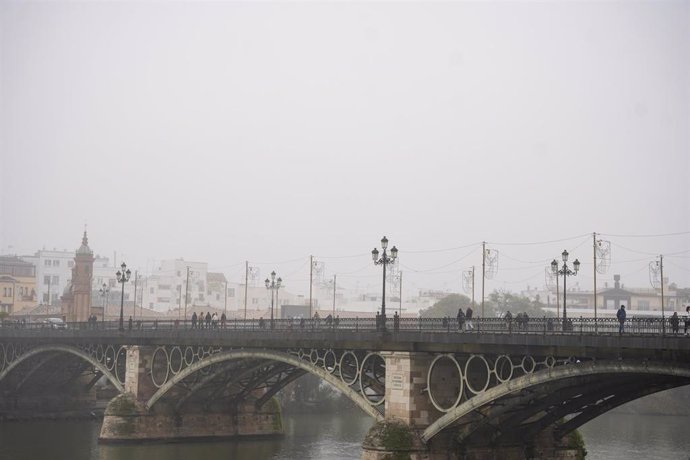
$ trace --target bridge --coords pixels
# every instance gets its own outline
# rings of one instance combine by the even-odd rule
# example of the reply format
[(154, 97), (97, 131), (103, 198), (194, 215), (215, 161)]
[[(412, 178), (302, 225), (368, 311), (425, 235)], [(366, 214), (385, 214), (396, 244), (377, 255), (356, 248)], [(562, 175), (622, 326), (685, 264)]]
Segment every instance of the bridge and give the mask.
[(94, 403), (97, 384), (112, 397), (105, 411), (100, 441), (107, 442), (159, 439), (281, 434), (280, 410), (273, 396), (289, 383), (310, 372), (341, 391), (376, 422), (364, 441), (364, 459), (384, 458), (391, 453), (417, 458), (572, 458), (571, 433), (581, 425), (622, 404), (659, 391), (690, 384), (690, 341), (660, 319), (627, 320), (623, 335), (616, 320), (574, 318), (564, 324), (543, 317), (524, 323), (499, 319), (475, 319), (473, 331), (458, 331), (456, 322), (443, 319), (390, 319), (385, 328), (370, 319), (345, 318), (334, 321), (232, 321), (200, 328), (181, 321), (136, 322), (119, 332), (117, 323), (73, 323), (63, 330), (40, 325), (6, 325), (0, 328), (0, 409), (5, 416), (53, 406), (60, 412)]

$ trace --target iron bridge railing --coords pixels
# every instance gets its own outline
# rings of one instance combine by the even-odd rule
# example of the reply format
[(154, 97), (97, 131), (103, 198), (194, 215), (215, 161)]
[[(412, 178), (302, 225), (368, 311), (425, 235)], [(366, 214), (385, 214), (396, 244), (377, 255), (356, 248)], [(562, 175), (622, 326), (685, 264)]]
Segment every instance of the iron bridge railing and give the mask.
[[(282, 333), (289, 331), (305, 333), (331, 331), (380, 332), (384, 330), (390, 333), (408, 332), (462, 334), (527, 334), (560, 335), (595, 334), (604, 335), (619, 334), (619, 321), (614, 318), (569, 318), (566, 322), (561, 319), (543, 317), (537, 318), (507, 320), (503, 318), (474, 318), (471, 326), (465, 321), (461, 328), (455, 318), (387, 318), (385, 327), (374, 318), (357, 318), (305, 319), (277, 319), (272, 322), (265, 319), (230, 319), (225, 321), (197, 322), (194, 326), (190, 320), (136, 320), (125, 322), (125, 331), (134, 330), (192, 330), (218, 333), (234, 331), (258, 331)], [(119, 321), (75, 322), (58, 324), (39, 321), (33, 322), (21, 322), (6, 320), (0, 323), (1, 328), (41, 330), (118, 330)], [(675, 329), (669, 318), (633, 318), (626, 319), (624, 326), (624, 335), (682, 335), (683, 322)]]

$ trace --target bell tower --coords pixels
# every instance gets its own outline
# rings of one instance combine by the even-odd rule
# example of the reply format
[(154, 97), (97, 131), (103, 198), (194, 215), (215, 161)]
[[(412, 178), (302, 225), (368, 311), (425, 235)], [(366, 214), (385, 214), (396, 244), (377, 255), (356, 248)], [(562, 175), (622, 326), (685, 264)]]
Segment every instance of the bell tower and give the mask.
[(74, 260), (75, 261), (72, 271), (72, 276), (71, 285), (63, 297), (63, 314), (67, 321), (87, 321), (91, 313), (91, 299), (92, 287), (93, 267), (94, 259), (92, 250), (88, 247), (88, 239), (86, 229), (84, 233), (81, 246), (77, 249)]

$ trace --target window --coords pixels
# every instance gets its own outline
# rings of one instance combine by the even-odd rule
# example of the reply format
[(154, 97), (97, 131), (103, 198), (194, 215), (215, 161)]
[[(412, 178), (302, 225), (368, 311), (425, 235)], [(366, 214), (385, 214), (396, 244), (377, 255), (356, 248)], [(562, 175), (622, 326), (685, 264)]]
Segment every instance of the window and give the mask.
[(254, 305), (258, 304), (258, 300), (257, 298), (253, 298), (252, 300), (252, 304)]
[(115, 288), (116, 286), (116, 280), (114, 279), (110, 279), (109, 278), (108, 283), (109, 288)]
[(52, 277), (52, 284), (57, 284), (55, 285), (59, 284), (59, 276), (55, 275), (53, 276)]
[(235, 297), (235, 288), (228, 288), (227, 296), (230, 297)]
[(149, 290), (150, 294), (153, 294), (154, 292), (154, 287), (150, 287)]
[(49, 297), (47, 293), (44, 293), (43, 296), (43, 302), (46, 303), (49, 301)]
[(72, 260), (68, 261), (68, 267), (71, 268), (74, 266), (74, 261), (70, 261)]
[(58, 267), (60, 266), (60, 260), (54, 260), (53, 262), (53, 266)]
[(50, 266), (52, 265), (52, 261), (47, 259), (44, 261), (44, 265), (46, 266)]
[(643, 309), (649, 309), (650, 305), (650, 302), (648, 301), (639, 300), (638, 303), (638, 309), (642, 310)]
[(51, 283), (51, 276), (47, 275), (45, 276), (44, 277), (44, 285), (50, 285)]

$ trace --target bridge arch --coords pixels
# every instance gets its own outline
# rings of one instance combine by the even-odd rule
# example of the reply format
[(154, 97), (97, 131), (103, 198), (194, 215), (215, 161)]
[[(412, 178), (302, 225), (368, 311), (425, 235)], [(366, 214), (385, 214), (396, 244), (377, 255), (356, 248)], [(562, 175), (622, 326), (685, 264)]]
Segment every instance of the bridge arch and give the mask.
[[(637, 374), (653, 376), (679, 377), (687, 380), (687, 384), (690, 384), (690, 368), (643, 362), (614, 361), (610, 362), (600, 361), (589, 361), (547, 369), (524, 375), (491, 388), (484, 392), (473, 397), (449, 411), (439, 418), (425, 429), (421, 437), (426, 443), (439, 433), (450, 426), (463, 417), (501, 398), (555, 382), (589, 376), (606, 375), (626, 375)], [(651, 393), (651, 391), (638, 391), (640, 395), (629, 399), (625, 402)], [(570, 430), (578, 427), (573, 425)], [(678, 385), (668, 385), (669, 388)]]
[(118, 392), (123, 393), (125, 392), (123, 385), (120, 382), (107, 368), (107, 367), (92, 356), (80, 349), (75, 347), (64, 345), (43, 345), (32, 348), (19, 356), (0, 372), (0, 383), (8, 376), (10, 372), (23, 362), (32, 357), (44, 353), (52, 353), (56, 352), (72, 354), (82, 359), (95, 367), (111, 382)]
[(317, 376), (332, 385), (348, 397), (366, 413), (378, 420), (383, 420), (383, 415), (362, 396), (336, 376), (324, 369), (289, 353), (267, 350), (232, 350), (214, 354), (192, 364), (181, 371), (159, 388), (146, 403), (146, 407), (150, 410), (160, 399), (177, 384), (193, 374), (209, 366), (235, 360), (248, 359), (260, 359), (268, 361), (277, 361), (305, 371)]

